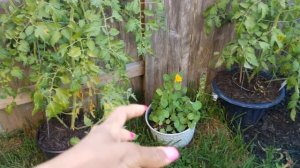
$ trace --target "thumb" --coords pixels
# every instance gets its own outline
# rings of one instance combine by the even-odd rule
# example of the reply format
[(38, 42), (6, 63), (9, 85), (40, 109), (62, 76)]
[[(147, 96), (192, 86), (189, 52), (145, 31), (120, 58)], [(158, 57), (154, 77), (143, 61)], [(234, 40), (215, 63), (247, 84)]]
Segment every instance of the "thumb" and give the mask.
[(176, 160), (180, 157), (180, 155), (178, 151), (175, 147), (148, 147), (138, 146), (137, 144), (134, 154), (131, 156), (136, 157), (132, 159), (136, 162), (135, 165), (137, 165), (139, 167), (163, 167), (168, 165)]

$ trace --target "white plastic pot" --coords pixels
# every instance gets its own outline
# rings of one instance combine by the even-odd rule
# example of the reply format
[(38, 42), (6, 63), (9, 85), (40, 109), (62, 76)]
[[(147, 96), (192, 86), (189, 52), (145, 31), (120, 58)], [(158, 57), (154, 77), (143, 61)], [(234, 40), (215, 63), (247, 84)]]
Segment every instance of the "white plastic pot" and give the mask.
[(154, 138), (155, 139), (167, 145), (178, 147), (183, 147), (189, 144), (193, 137), (194, 136), (195, 128), (191, 129), (190, 128), (182, 132), (173, 134), (162, 133), (154, 129), (149, 123), (148, 119), (150, 114), (152, 110), (151, 105), (150, 105), (145, 114), (145, 119), (148, 126), (149, 127)]

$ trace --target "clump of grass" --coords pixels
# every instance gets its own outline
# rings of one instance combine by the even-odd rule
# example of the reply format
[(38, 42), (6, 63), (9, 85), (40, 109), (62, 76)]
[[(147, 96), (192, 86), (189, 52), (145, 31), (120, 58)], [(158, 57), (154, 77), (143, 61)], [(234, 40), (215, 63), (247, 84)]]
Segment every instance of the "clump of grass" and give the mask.
[(38, 149), (35, 142), (35, 139), (24, 134), (24, 132), (19, 131), (14, 133), (6, 134), (0, 134), (0, 168), (29, 168), (34, 166), (44, 161), (45, 161), (44, 155)]

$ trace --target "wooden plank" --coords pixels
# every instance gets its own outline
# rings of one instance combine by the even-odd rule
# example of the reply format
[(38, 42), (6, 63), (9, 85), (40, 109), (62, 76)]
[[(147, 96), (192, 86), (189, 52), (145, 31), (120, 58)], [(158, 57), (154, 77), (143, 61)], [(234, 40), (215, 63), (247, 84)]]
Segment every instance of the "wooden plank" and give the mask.
[[(202, 14), (205, 9), (215, 1), (211, 0), (165, 0), (166, 22), (167, 31), (161, 30), (153, 35), (153, 47), (156, 57), (147, 57), (145, 64), (145, 95), (146, 103), (150, 104), (154, 91), (163, 84), (162, 78), (163, 74), (168, 73), (182, 71), (184, 74), (184, 84), (196, 88), (197, 90), (201, 74), (206, 72), (208, 62), (213, 52), (213, 36), (207, 36), (204, 32), (204, 19)], [(147, 0), (147, 5), (151, 7), (151, 0)]]
[[(234, 25), (232, 24), (227, 24), (221, 28), (216, 30), (214, 34), (214, 49), (213, 47), (214, 52), (221, 52), (222, 50), (226, 45), (229, 42), (234, 38), (235, 34), (234, 29)], [(206, 92), (211, 92), (211, 82), (215, 76), (217, 72), (224, 69), (226, 67), (220, 67), (216, 68), (215, 65), (219, 57), (219, 55), (215, 55), (210, 59), (209, 64), (207, 71), (206, 84)]]
[(15, 108), (13, 113), (8, 115), (5, 111), (6, 110), (0, 110), (0, 132), (7, 132), (14, 131), (12, 130), (23, 128), (24, 130), (24, 126), (27, 127), (36, 127), (40, 120), (43, 119), (44, 115), (45, 114), (41, 112), (36, 114), (33, 117), (32, 114), (33, 104), (31, 103), (27, 104), (25, 104), (15, 107)]
[[(142, 61), (138, 61), (140, 62), (135, 62), (128, 64), (127, 64), (126, 68), (127, 74), (129, 78), (132, 78), (144, 75), (144, 62)], [(23, 94), (19, 94), (16, 98), (15, 101), (17, 105), (20, 105), (32, 102), (32, 100), (30, 94), (26, 93), (21, 93)], [(13, 99), (12, 97), (8, 97), (10, 98), (0, 100), (0, 109), (3, 109), (13, 101)], [(103, 76), (101, 76), (101, 83), (107, 83), (113, 80), (114, 74), (107, 74)], [(33, 88), (33, 86), (30, 87)]]

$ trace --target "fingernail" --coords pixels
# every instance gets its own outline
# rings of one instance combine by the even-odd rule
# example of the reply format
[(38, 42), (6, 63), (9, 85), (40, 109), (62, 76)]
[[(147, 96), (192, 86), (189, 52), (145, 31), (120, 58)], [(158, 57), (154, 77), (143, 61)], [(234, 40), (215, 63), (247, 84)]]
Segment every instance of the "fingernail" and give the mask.
[(133, 141), (135, 139), (136, 135), (135, 133), (131, 132), (130, 133), (130, 137)]
[(148, 107), (147, 105), (144, 105), (145, 111), (147, 111)]
[(167, 157), (167, 159), (169, 163), (173, 162), (178, 159), (180, 155), (178, 151), (175, 147), (164, 147), (162, 148)]

